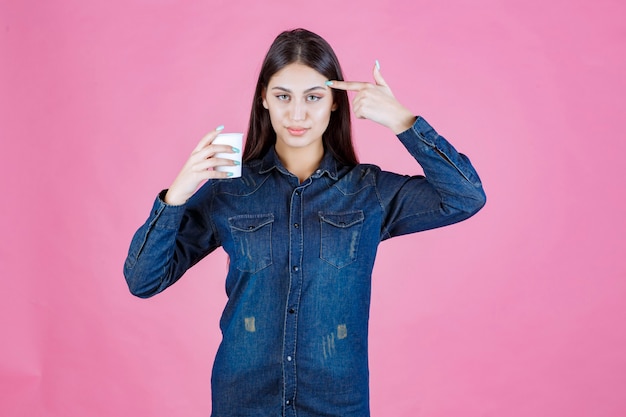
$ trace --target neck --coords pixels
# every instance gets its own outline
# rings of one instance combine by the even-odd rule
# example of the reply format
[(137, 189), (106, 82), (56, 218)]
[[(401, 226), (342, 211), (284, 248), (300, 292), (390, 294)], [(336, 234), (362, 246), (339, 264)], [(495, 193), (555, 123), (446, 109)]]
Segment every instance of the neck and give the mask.
[(320, 164), (324, 154), (324, 149), (321, 143), (313, 148), (288, 148), (282, 147), (277, 144), (276, 148), (276, 152), (281, 162), (288, 171), (297, 176), (300, 182), (302, 182), (311, 176)]

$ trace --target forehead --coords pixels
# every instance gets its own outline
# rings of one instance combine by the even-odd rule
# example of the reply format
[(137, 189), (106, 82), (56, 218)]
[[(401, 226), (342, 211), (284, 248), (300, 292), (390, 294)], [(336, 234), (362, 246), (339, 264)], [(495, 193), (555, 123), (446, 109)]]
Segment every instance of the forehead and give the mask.
[(319, 72), (309, 66), (298, 63), (293, 63), (286, 66), (276, 73), (270, 78), (268, 87), (272, 88), (275, 86), (296, 88), (299, 87), (306, 89), (315, 86), (324, 86), (327, 79)]

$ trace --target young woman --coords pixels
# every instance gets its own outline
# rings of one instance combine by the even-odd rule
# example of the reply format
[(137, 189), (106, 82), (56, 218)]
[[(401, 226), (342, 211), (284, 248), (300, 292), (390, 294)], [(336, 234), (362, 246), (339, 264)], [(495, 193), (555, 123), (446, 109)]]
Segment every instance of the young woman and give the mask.
[[(228, 299), (220, 323), (223, 339), (215, 359), (212, 377), (213, 416), (360, 416), (369, 416), (368, 367), (368, 324), (371, 274), (379, 242), (389, 238), (455, 223), (473, 215), (486, 203), (479, 177), (466, 157), (458, 152), (421, 117), (417, 117), (397, 101), (381, 75), (378, 64), (373, 68), (374, 83), (345, 82), (335, 53), (323, 38), (300, 28), (280, 34), (269, 49), (262, 66), (254, 96), (244, 153), (243, 177), (230, 179), (213, 168), (233, 163), (214, 154), (239, 150), (211, 143), (222, 128), (210, 132), (199, 143), (173, 183), (157, 197), (147, 221), (134, 235), (123, 271), (131, 292), (138, 297), (154, 296), (178, 280), (185, 271), (221, 245), (231, 259), (226, 284)], [(349, 104), (346, 90), (356, 91), (352, 109), (357, 117), (371, 120), (389, 128), (422, 167), (426, 176), (407, 176), (383, 171), (375, 165), (359, 164), (352, 146)]]

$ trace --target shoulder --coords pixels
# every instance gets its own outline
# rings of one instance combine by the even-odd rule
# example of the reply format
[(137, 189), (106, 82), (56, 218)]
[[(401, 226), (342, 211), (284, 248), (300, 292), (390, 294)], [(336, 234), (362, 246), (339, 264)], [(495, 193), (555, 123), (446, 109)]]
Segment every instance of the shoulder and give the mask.
[(352, 167), (344, 167), (338, 171), (338, 178), (333, 186), (345, 194), (351, 194), (356, 193), (366, 188), (375, 186), (377, 177), (382, 171), (378, 166), (371, 164), (358, 164)]
[(379, 166), (372, 164), (359, 164), (350, 168), (346, 168), (344, 173), (340, 176), (338, 183), (339, 184), (347, 186), (350, 184), (354, 186), (363, 186), (367, 185), (376, 186), (380, 181), (393, 180), (406, 180), (412, 178), (424, 178), (421, 175), (411, 176), (383, 170)]
[(241, 196), (253, 193), (261, 187), (270, 176), (268, 172), (261, 173), (262, 164), (262, 160), (253, 160), (253, 161), (245, 163), (242, 168), (242, 176), (237, 178), (232, 178), (211, 180), (206, 183), (204, 187), (212, 187), (214, 195), (226, 194), (237, 195)]
[(422, 175), (406, 175), (384, 170), (378, 166), (373, 164), (358, 164), (349, 171), (336, 185), (346, 190), (357, 191), (366, 187), (372, 187), (384, 193), (392, 193), (403, 187), (407, 182), (414, 181), (423, 182), (426, 178)]

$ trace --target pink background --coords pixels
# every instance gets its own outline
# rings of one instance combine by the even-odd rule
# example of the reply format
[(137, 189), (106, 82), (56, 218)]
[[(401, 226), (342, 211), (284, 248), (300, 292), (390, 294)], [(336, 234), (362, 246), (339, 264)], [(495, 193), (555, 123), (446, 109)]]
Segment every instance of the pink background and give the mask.
[[(0, 162), (3, 201), (0, 205), (0, 416), (207, 416), (210, 409), (210, 367), (219, 339), (218, 321), (224, 301), (225, 257), (221, 251), (203, 261), (167, 292), (147, 301), (129, 295), (121, 271), (132, 233), (142, 223), (157, 192), (168, 185), (201, 135), (222, 123), (228, 131), (244, 131), (259, 65), (273, 38), (283, 29), (304, 26), (324, 36), (335, 48), (349, 79), (370, 80), (375, 58), (399, 100), (423, 116), (474, 161), (488, 193), (488, 205), (474, 218), (457, 226), (396, 239), (382, 244), (375, 271), (371, 326), (371, 398), (373, 416), (536, 416), (626, 416), (626, 287), (624, 182), (626, 66), (626, 3), (617, 0), (437, 1), (231, 1), (118, 0), (0, 1)], [(377, 125), (356, 120), (355, 136), (361, 160), (403, 173), (419, 172), (393, 136)]]

